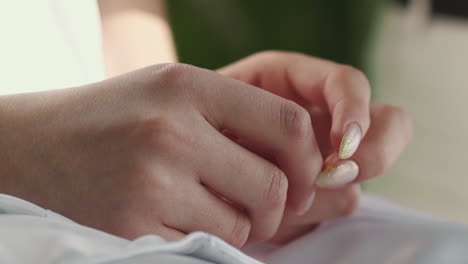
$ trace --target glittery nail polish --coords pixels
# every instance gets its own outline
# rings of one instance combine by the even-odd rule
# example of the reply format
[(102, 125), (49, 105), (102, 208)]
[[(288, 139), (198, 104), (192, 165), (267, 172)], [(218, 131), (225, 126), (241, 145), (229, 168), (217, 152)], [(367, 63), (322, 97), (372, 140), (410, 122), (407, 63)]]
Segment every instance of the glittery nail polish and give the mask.
[(359, 145), (361, 140), (362, 134), (361, 130), (358, 124), (354, 123), (352, 123), (348, 125), (341, 142), (339, 152), (339, 158), (342, 159), (347, 159), (351, 157), (356, 151)]
[(316, 181), (316, 185), (321, 188), (333, 188), (341, 186), (351, 182), (358, 176), (359, 172), (359, 167), (354, 161), (350, 160), (345, 160), (347, 161), (342, 161), (338, 162), (338, 164), (330, 166), (323, 170), (318, 176)]

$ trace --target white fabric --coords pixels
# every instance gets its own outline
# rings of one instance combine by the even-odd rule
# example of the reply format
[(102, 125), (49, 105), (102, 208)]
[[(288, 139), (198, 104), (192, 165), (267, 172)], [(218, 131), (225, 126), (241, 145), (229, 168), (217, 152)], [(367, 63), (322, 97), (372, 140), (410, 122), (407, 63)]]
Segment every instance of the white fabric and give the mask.
[[(286, 245), (257, 244), (244, 249), (245, 253), (271, 264), (294, 263), (373, 264), (377, 263), (400, 264), (411, 264), (468, 263), (468, 227), (457, 224), (444, 222), (400, 208), (390, 203), (371, 196), (365, 196), (361, 207), (356, 215), (323, 224), (320, 228)], [(94, 264), (114, 264), (129, 263), (136, 264), (155, 263), (183, 263), (192, 264), (203, 263), (254, 264), (259, 262), (245, 255), (216, 237), (203, 233), (194, 233), (177, 242), (168, 243), (158, 236), (144, 236), (134, 241), (130, 241), (79, 225), (59, 215), (22, 200), (10, 196), (0, 195), (0, 263), (18, 264), (29, 263), (43, 264), (52, 263), (73, 264), (77, 263)]]
[(0, 95), (4, 94), (66, 88), (80, 85), (101, 80), (105, 75), (102, 52), (99, 11), (96, 0), (0, 0)]
[(276, 246), (267, 244), (257, 245), (244, 250), (270, 264), (291, 263), (352, 264), (373, 264), (377, 263), (390, 264), (449, 264), (468, 263), (468, 226), (446, 222), (403, 208), (382, 199), (368, 195), (364, 195), (360, 208), (357, 213), (353, 216), (324, 223), (320, 228), (284, 246)]
[(202, 263), (228, 263), (232, 264), (243, 263), (260, 263), (236, 250), (218, 238), (204, 233), (194, 233), (185, 237), (182, 241), (167, 244), (164, 239), (157, 236), (144, 236), (134, 241), (130, 241), (79, 225), (70, 220), (52, 212), (41, 208), (25, 201), (9, 196), (0, 194), (0, 263), (16, 264), (31, 263), (40, 264), (57, 263), (70, 264), (74, 263), (99, 264), (104, 264), (130, 263), (135, 264), (150, 263), (180, 263), (184, 261), (191, 264)]

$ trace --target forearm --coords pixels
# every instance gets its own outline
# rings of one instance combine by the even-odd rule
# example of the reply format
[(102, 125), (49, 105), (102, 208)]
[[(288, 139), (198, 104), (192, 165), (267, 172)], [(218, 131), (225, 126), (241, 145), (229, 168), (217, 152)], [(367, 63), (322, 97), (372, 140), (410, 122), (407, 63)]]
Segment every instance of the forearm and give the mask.
[(147, 66), (153, 64), (159, 63), (176, 62), (176, 57), (169, 26), (166, 17), (164, 1), (160, 0), (135, 0), (131, 1), (123, 0), (100, 0), (99, 3), (102, 22), (103, 48), (107, 71), (108, 75), (112, 76)]

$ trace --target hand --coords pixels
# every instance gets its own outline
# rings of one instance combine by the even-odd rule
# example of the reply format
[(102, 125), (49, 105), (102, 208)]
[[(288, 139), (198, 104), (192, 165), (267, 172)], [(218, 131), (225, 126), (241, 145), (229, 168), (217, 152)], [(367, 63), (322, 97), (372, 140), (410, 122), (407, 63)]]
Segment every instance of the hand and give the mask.
[(187, 65), (169, 64), (150, 67), (98, 83), (71, 89), (0, 97), (0, 135), (0, 176), (2, 181), (0, 191), (28, 200), (66, 216), (79, 223), (131, 239), (146, 234), (157, 234), (169, 239), (177, 239), (192, 231), (203, 231), (212, 233), (239, 247), (247, 241), (267, 240), (275, 234), (283, 216), (288, 185), (286, 174), (274, 164), (238, 145), (223, 135), (220, 131), (227, 131), (270, 151), (281, 164), (287, 164), (293, 173), (297, 167), (305, 175), (315, 175), (320, 171), (321, 159), (314, 163), (313, 157), (320, 156), (307, 111), (296, 103), (216, 73)]
[[(277, 234), (272, 241), (281, 242), (287, 241), (312, 228), (322, 221), (352, 213), (358, 206), (360, 189), (357, 183), (383, 174), (394, 162), (412, 137), (412, 125), (407, 113), (396, 107), (379, 104), (370, 104), (370, 114), (368, 100), (370, 87), (367, 80), (362, 73), (350, 67), (323, 60), (294, 53), (282, 52), (262, 52), (220, 70), (223, 74), (256, 86), (297, 102), (307, 109), (311, 118), (316, 139), (325, 160), (323, 167), (334, 167), (341, 162), (338, 157), (343, 150), (341, 139), (346, 133), (346, 124), (355, 123), (363, 130), (354, 147), (344, 158), (353, 160), (359, 166), (354, 178), (342, 179), (336, 178), (326, 184), (316, 191), (312, 208), (299, 217), (290, 209), (306, 198), (310, 188), (307, 184), (303, 195), (295, 192), (292, 185), (315, 179), (316, 175), (299, 174), (286, 176), (295, 178), (290, 183), (288, 202), (291, 206), (285, 213), (284, 218)], [(253, 144), (244, 143), (250, 149), (267, 158), (271, 155)], [(322, 178), (331, 176), (322, 173)]]
[[(270, 51), (257, 54), (220, 70), (221, 73), (227, 76), (253, 85), (295, 102), (307, 109), (317, 108), (330, 114), (332, 123), (329, 134), (330, 142), (334, 150), (344, 159), (350, 158), (357, 148), (360, 140), (366, 133), (369, 126), (369, 113), (370, 87), (365, 75), (351, 67), (295, 53), (275, 52)], [(327, 177), (317, 178), (318, 173), (312, 174), (308, 167), (312, 164), (316, 168), (322, 168), (322, 155), (308, 156), (296, 151), (291, 154), (290, 159), (297, 162), (282, 163), (278, 161), (279, 167), (283, 169), (289, 179), (288, 202), (288, 207), (299, 214), (303, 214), (309, 209), (313, 199), (316, 181), (321, 182), (321, 186), (336, 187), (354, 180), (358, 173), (358, 169), (352, 161), (347, 171), (336, 177)], [(256, 144), (241, 138), (241, 144), (245, 145), (254, 152), (269, 155), (269, 151)], [(351, 133), (353, 135), (351, 144), (340, 144), (340, 142), (347, 143), (344, 139)], [(307, 117), (301, 117), (301, 119), (311, 118), (306, 111)], [(308, 132), (313, 135), (313, 130)], [(317, 144), (324, 144), (322, 141)]]
[[(407, 113), (396, 107), (388, 105), (373, 103), (370, 108), (371, 120), (369, 129), (366, 136), (362, 141), (360, 146), (352, 158), (360, 166), (360, 173), (359, 177), (355, 182), (376, 177), (383, 174), (390, 168), (412, 137), (412, 125)], [(306, 214), (300, 217), (289, 211), (285, 212), (284, 217), (276, 235), (270, 241), (278, 243), (285, 243), (299, 236), (312, 229), (320, 223), (324, 221), (352, 214), (358, 208), (360, 192), (359, 184), (353, 183), (337, 189), (318, 189), (316, 193), (316, 198), (312, 207)], [(330, 142), (329, 136), (329, 130), (330, 116), (316, 111), (311, 111), (311, 115), (318, 142)], [(323, 154), (332, 153), (331, 145), (321, 144)]]

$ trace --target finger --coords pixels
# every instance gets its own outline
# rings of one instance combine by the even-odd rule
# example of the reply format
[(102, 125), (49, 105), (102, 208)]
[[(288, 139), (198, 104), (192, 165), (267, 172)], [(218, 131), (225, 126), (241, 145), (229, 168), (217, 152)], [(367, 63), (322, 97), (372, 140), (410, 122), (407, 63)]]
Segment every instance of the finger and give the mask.
[(238, 248), (242, 247), (248, 239), (251, 227), (249, 218), (242, 212), (217, 196), (212, 193), (199, 183), (183, 196), (179, 202), (184, 211), (180, 211), (172, 214), (168, 214), (164, 220), (172, 226), (184, 232), (189, 233), (197, 231), (207, 232), (221, 238), (232, 245)]
[[(333, 151), (330, 140), (331, 121), (331, 117), (329, 113), (315, 106), (310, 106), (305, 108), (308, 112), (311, 118), (313, 126), (315, 140), (319, 148), (322, 157), (327, 157), (333, 153)], [(271, 154), (260, 148), (248, 142), (242, 141), (244, 140), (235, 139), (236, 142), (249, 149), (253, 152), (257, 154), (259, 153), (268, 157), (271, 157)]]
[(323, 157), (327, 157), (333, 153), (333, 149), (331, 145), (330, 139), (331, 123), (331, 117), (328, 112), (324, 111), (317, 107), (308, 107), (307, 109), (311, 117), (314, 127), (313, 125), (314, 130), (315, 138), (320, 150)]
[(316, 197), (310, 210), (300, 218), (290, 213), (285, 213), (283, 220), (284, 223), (299, 225), (321, 222), (339, 217), (350, 215), (358, 208), (361, 191), (359, 184), (354, 184), (345, 186), (341, 188), (332, 190), (322, 189), (317, 189), (316, 193)]
[[(163, 223), (158, 219), (156, 220), (152, 218), (151, 221), (147, 221), (139, 222), (143, 218), (135, 219), (134, 217), (130, 219), (126, 219), (123, 225), (119, 225), (119, 227), (116, 232), (109, 232), (111, 233), (129, 240), (134, 240), (139, 238), (143, 236), (152, 234), (157, 235), (168, 241), (176, 241), (181, 239), (188, 234), (182, 231)], [(150, 212), (155, 212), (150, 210), (146, 210)], [(173, 214), (174, 210), (169, 213)], [(103, 230), (107, 232), (109, 230)]]
[(311, 209), (304, 215), (300, 217), (290, 212), (286, 212), (279, 230), (271, 241), (277, 243), (285, 243), (302, 235), (313, 230), (318, 224), (323, 222), (352, 214), (359, 207), (360, 188), (358, 184), (354, 184), (337, 190), (318, 190), (315, 201)]
[(160, 227), (155, 233), (163, 238), (168, 241), (177, 241), (182, 239), (188, 234), (186, 233), (166, 225), (164, 225)]
[(355, 161), (351, 160), (341, 160), (337, 154), (332, 154), (324, 163), (324, 169), (319, 175), (315, 183), (319, 187), (325, 189), (335, 189), (350, 183), (356, 179), (359, 174), (359, 166)]
[(272, 153), (291, 183), (288, 198), (288, 204), (299, 213), (303, 212), (308, 209), (310, 198), (313, 191), (315, 179), (321, 169), (322, 159), (319, 149), (316, 143), (309, 113), (304, 108), (293, 102), (241, 82), (225, 78), (219, 74), (212, 78), (211, 88), (203, 90), (202, 95), (206, 98), (197, 100), (204, 103), (198, 106), (201, 112), (210, 123), (219, 130), (226, 129), (236, 136), (253, 143)]
[(380, 104), (372, 104), (371, 109), (371, 116), (372, 122), (367, 135), (361, 144), (359, 149), (351, 160), (339, 161), (335, 154), (330, 156), (325, 163), (325, 168), (320, 174), (317, 179), (316, 184), (322, 188), (335, 188), (351, 182), (359, 182), (373, 178), (382, 174), (390, 168), (409, 142), (413, 134), (411, 121), (408, 114), (402, 110), (396, 107)]
[(340, 141), (339, 154), (340, 158), (345, 159), (351, 157), (356, 150), (362, 137), (366, 133), (369, 126), (369, 122), (370, 85), (363, 73), (349, 66), (342, 65), (314, 58), (303, 56), (303, 59), (291, 60), (290, 65), (285, 68), (287, 75), (298, 94), (309, 102), (318, 105), (325, 103), (332, 116), (331, 139), (332, 144), (336, 147)]
[(201, 182), (220, 195), (237, 204), (246, 210), (251, 221), (252, 228), (251, 234), (252, 240), (266, 240), (274, 234), (282, 218), (287, 195), (288, 181), (285, 175), (278, 167), (245, 149), (230, 140), (207, 125), (206, 130), (204, 133), (209, 140), (199, 149), (199, 164), (203, 164), (197, 171)]
[(390, 168), (410, 141), (413, 134), (412, 122), (408, 114), (400, 108), (381, 104), (373, 104), (371, 109), (372, 123), (367, 135), (360, 147), (352, 159), (359, 165), (360, 172), (355, 182), (359, 182), (373, 178), (382, 174)]
[(253, 84), (279, 95), (303, 103), (311, 103), (328, 109), (332, 115), (331, 141), (342, 159), (350, 158), (358, 147), (360, 139), (365, 135), (369, 126), (369, 112), (370, 86), (366, 77), (359, 71), (349, 66), (338, 64), (332, 62), (295, 53), (283, 52), (266, 52), (246, 59), (235, 65), (220, 70), (225, 74)]

